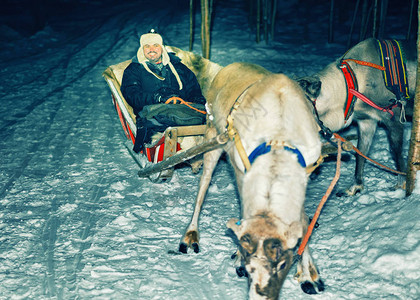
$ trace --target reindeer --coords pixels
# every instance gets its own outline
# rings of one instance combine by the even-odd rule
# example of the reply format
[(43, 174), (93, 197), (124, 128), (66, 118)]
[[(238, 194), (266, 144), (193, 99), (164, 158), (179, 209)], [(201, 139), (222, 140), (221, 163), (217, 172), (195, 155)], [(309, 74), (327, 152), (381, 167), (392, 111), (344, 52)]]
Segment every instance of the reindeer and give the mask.
[(222, 68), (222, 66), (190, 51), (185, 51), (179, 48), (172, 46), (166, 46), (167, 51), (174, 53), (181, 59), (182, 63), (186, 65), (196, 76), (198, 82), (199, 82), (203, 95), (206, 95), (214, 78), (217, 74)]
[[(224, 147), (204, 153), (204, 165), (192, 219), (180, 242), (179, 251), (186, 254), (190, 247), (194, 252), (199, 253), (199, 238), (198, 221), (201, 208), (215, 167), (222, 153), (226, 151), (234, 171), (241, 201), (241, 219), (231, 219), (227, 224), (239, 241), (239, 255), (242, 266), (237, 269), (249, 278), (249, 299), (278, 299), (281, 286), (293, 263), (294, 251), (307, 230), (308, 219), (304, 211), (304, 205), (308, 176), (305, 166), (316, 162), (321, 152), (321, 144), (318, 134), (318, 126), (312, 114), (312, 108), (298, 84), (282, 74), (274, 74), (257, 65), (245, 63), (234, 63), (220, 70), (215, 77), (206, 95), (209, 113), (205, 138), (210, 139), (228, 130), (231, 139)], [(313, 294), (323, 290), (324, 286), (307, 246), (298, 262), (296, 277), (305, 293)]]
[[(367, 154), (371, 146), (378, 123), (382, 123), (388, 133), (391, 150), (398, 171), (405, 171), (405, 164), (402, 153), (403, 137), (403, 120), (407, 117), (412, 116), (413, 108), (413, 99), (416, 83), (417, 54), (414, 43), (410, 44), (406, 41), (399, 41), (400, 49), (395, 49), (405, 61), (405, 66), (401, 68), (395, 68), (395, 72), (401, 80), (407, 82), (408, 87), (401, 87), (397, 81), (394, 91), (389, 90), (385, 84), (383, 72), (380, 68), (388, 64), (393, 53), (382, 58), (378, 49), (383, 48), (378, 40), (371, 38), (359, 43), (334, 62), (328, 65), (317, 74), (299, 79), (299, 83), (315, 106), (320, 119), (326, 127), (335, 132), (347, 127), (354, 121), (358, 126), (358, 148), (362, 153)], [(365, 160), (362, 156), (356, 155), (355, 182), (345, 191), (338, 194), (353, 195), (363, 190), (363, 175)], [(352, 73), (353, 82), (349, 82), (343, 72)], [(404, 178), (399, 176), (399, 187), (404, 187)], [(362, 101), (364, 95), (371, 103)]]

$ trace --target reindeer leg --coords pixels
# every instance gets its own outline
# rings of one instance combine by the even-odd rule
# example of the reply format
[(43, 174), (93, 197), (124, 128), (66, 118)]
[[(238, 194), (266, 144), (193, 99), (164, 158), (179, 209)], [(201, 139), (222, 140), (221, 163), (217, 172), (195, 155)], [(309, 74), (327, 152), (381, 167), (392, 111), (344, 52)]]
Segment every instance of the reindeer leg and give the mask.
[[(383, 123), (387, 129), (390, 146), (392, 156), (396, 164), (396, 169), (399, 171), (404, 172), (406, 168), (406, 164), (402, 153), (403, 137), (404, 129), (403, 125), (399, 121), (399, 120), (394, 117), (394, 118)], [(405, 177), (402, 175), (398, 175), (398, 183), (396, 188), (401, 188), (405, 189)]]
[[(206, 153), (204, 155), (203, 172), (200, 181), (199, 190), (196, 199), (194, 212), (191, 221), (184, 234), (181, 240), (179, 247), (179, 252), (186, 253), (188, 248), (192, 248), (196, 254), (199, 252), (199, 241), (198, 224), (198, 220), (201, 210), (202, 205), (212, 177), (213, 172), (222, 153), (224, 149), (220, 148)], [(206, 134), (207, 136), (211, 138), (217, 134), (215, 128), (210, 128)]]
[(318, 270), (312, 258), (308, 245), (307, 244), (298, 262), (297, 268), (297, 272), (295, 277), (301, 285), (303, 291), (308, 294), (316, 294), (320, 292), (324, 291), (325, 286), (319, 275)]
[[(377, 126), (377, 121), (372, 119), (365, 119), (358, 122), (358, 131), (359, 129), (358, 138), (358, 148), (363, 154), (367, 155), (371, 146), (373, 139)], [(356, 155), (355, 181), (355, 183), (351, 186), (344, 192), (338, 193), (337, 196), (347, 195), (352, 196), (359, 192), (363, 191), (363, 181), (364, 167), (366, 159), (360, 155)]]
[[(316, 293), (324, 291), (324, 284), (319, 275), (318, 270), (312, 258), (308, 244), (307, 243), (302, 254), (299, 258), (297, 265), (297, 271), (294, 277), (300, 284), (303, 291), (308, 294), (318, 294)], [(307, 215), (303, 213), (302, 221), (303, 221), (304, 233), (305, 235), (308, 228), (309, 223), (309, 219)]]
[(242, 254), (240, 253), (239, 248), (235, 253), (231, 255), (231, 259), (233, 259), (236, 266), (235, 269), (238, 276), (239, 277), (248, 277), (248, 274), (244, 265), (243, 260)]

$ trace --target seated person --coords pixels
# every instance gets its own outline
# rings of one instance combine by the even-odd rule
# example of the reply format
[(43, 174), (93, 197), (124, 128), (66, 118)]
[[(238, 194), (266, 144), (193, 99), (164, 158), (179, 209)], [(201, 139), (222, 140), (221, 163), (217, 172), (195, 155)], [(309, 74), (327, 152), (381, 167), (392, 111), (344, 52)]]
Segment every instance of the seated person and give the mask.
[(150, 32), (142, 35), (140, 39), (140, 47), (137, 53), (137, 56), (124, 71), (121, 86), (121, 91), (127, 102), (133, 109), (136, 116), (137, 130), (135, 145), (133, 150), (138, 153), (142, 151), (145, 143), (149, 143), (152, 135), (157, 128), (163, 130), (145, 119), (143, 109), (147, 106), (160, 103), (164, 103), (169, 99), (173, 97), (177, 97), (187, 101), (203, 105), (207, 102), (202, 94), (200, 86), (193, 72), (181, 62), (180, 58), (164, 49), (162, 36), (152, 30)]

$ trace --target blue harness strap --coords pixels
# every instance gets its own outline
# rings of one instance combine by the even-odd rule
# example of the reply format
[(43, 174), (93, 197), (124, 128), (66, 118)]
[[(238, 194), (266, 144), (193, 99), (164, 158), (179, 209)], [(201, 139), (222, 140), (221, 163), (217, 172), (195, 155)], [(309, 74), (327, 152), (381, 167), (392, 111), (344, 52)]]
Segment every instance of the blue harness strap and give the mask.
[[(248, 158), (250, 162), (251, 166), (252, 165), (256, 158), (267, 153), (271, 151), (271, 145), (270, 145), (265, 142), (263, 142), (263, 143), (256, 147), (251, 153)], [(304, 158), (301, 152), (296, 148), (295, 147), (283, 146), (284, 149), (293, 153), (297, 155), (298, 161), (300, 165), (304, 168), (306, 168), (306, 163)]]
[(251, 166), (255, 160), (258, 156), (263, 155), (271, 151), (271, 145), (267, 145), (266, 141), (265, 143), (264, 141), (263, 143), (256, 147), (251, 153), (248, 158), (250, 162)]
[(284, 149), (294, 153), (297, 155), (299, 164), (304, 168), (306, 168), (306, 163), (302, 154), (297, 148), (287, 147), (289, 146), (284, 146)]

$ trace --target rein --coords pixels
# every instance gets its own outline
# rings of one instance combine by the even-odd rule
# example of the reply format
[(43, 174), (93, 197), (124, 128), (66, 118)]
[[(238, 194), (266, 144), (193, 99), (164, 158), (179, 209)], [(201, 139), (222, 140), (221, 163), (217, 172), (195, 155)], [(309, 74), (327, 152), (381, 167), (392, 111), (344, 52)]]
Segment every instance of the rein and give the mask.
[[(347, 149), (349, 142), (345, 139), (336, 133), (333, 134), (337, 142), (337, 154), (336, 171), (335, 175), (328, 188), (325, 194), (322, 198), (312, 219), (309, 225), (306, 233), (298, 249), (297, 254), (299, 256), (301, 256), (304, 250), (313, 231), (313, 229), (317, 227), (317, 221), (321, 213), (321, 211), (332, 191), (338, 181), (340, 176), (341, 154), (342, 150), (341, 143), (344, 142), (344, 151), (350, 151), (350, 149)], [(354, 146), (350, 147), (360, 155), (372, 162), (389, 171), (402, 175), (406, 175), (406, 173), (397, 171), (389, 168), (373, 160), (366, 156), (358, 149)]]
[[(358, 154), (371, 162), (384, 169), (396, 174), (403, 175), (405, 176), (406, 174), (405, 172), (401, 172), (390, 168), (370, 158), (361, 152), (358, 148), (354, 146), (350, 143), (351, 145), (351, 149), (348, 150), (353, 150)], [(348, 141), (336, 133), (333, 134), (335, 138), (343, 142), (347, 142)]]
[(324, 196), (323, 196), (319, 205), (318, 206), (313, 218), (312, 219), (309, 225), (306, 233), (298, 249), (297, 255), (301, 256), (307, 244), (319, 217), (322, 209), (327, 200), (336, 184), (337, 183), (340, 176), (341, 156), (341, 140), (337, 141), (338, 150), (336, 168), (336, 172), (334, 177)]
[(191, 102), (188, 102), (179, 97), (175, 96), (171, 97), (167, 100), (166, 100), (165, 104), (169, 104), (171, 103), (176, 105), (178, 100), (180, 104), (185, 105), (194, 110), (202, 114), (206, 114), (206, 111), (203, 111), (196, 108), (191, 105)]
[(406, 175), (406, 173), (395, 170), (388, 167), (370, 158), (366, 155), (362, 153), (359, 149), (350, 142), (345, 139), (336, 133), (332, 133), (332, 131), (327, 127), (326, 127), (320, 119), (319, 114), (316, 108), (316, 101), (317, 100), (313, 101), (308, 97), (308, 99), (312, 104), (314, 108), (314, 112), (316, 117), (316, 119), (320, 127), (321, 128), (320, 133), (327, 141), (336, 146), (338, 145), (331, 139), (333, 135), (336, 139), (346, 143), (346, 146), (345, 150), (348, 151), (354, 150), (357, 154), (361, 156), (378, 166), (393, 173), (401, 175)]

